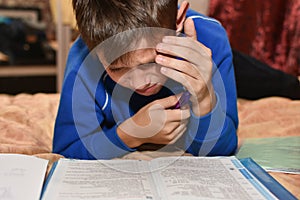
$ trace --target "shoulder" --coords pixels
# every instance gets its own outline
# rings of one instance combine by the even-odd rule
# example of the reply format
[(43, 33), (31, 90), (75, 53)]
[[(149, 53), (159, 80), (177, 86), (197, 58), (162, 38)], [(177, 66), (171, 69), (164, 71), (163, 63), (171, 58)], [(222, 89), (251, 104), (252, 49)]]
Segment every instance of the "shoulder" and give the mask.
[(199, 19), (200, 24), (201, 23), (204, 23), (213, 25), (222, 26), (220, 22), (219, 21), (215, 19), (202, 14), (196, 11), (189, 9), (187, 12), (186, 17), (194, 19)]
[(78, 70), (80, 66), (83, 62), (86, 57), (89, 53), (89, 50), (87, 46), (84, 42), (81, 37), (78, 37), (74, 42), (71, 47), (69, 51), (67, 62), (66, 64), (65, 75), (66, 76), (72, 71), (78, 71)]
[(228, 40), (227, 34), (224, 28), (221, 23), (217, 20), (213, 18), (204, 15), (192, 10), (188, 10), (187, 14), (187, 18), (189, 18), (193, 19), (195, 26), (197, 32), (198, 40), (204, 44), (211, 45), (213, 46), (217, 39), (225, 41)]
[(231, 49), (229, 41), (226, 30), (225, 29), (219, 21), (213, 18), (204, 15), (192, 10), (188, 10), (187, 14), (187, 18), (192, 18), (194, 22), (197, 34), (197, 37), (198, 41), (205, 45), (207, 47), (211, 49), (213, 54), (213, 58), (217, 63), (217, 60), (221, 60), (225, 57), (227, 57), (231, 55)]
[(210, 33), (211, 30), (220, 31), (224, 33), (225, 30), (221, 23), (217, 20), (213, 18), (206, 16), (197, 12), (193, 10), (188, 10), (186, 17), (189, 18), (193, 19), (197, 32), (201, 32), (205, 34)]
[[(106, 104), (107, 99), (107, 95), (106, 90), (103, 84), (103, 80), (106, 75), (104, 68), (100, 62), (95, 51), (90, 51), (84, 41), (79, 36), (74, 42), (69, 51), (68, 58), (66, 66), (63, 86), (62, 93), (68, 96), (68, 98), (72, 97), (76, 99), (85, 99), (86, 102), (89, 102), (92, 98), (92, 101), (96, 101), (100, 106)], [(94, 94), (97, 93), (97, 95)]]

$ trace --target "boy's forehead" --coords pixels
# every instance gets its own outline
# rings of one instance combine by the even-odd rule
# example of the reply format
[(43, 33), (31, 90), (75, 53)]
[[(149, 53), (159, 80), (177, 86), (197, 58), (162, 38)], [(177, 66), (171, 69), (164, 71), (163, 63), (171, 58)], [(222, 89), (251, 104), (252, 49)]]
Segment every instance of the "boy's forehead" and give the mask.
[(131, 67), (138, 66), (144, 64), (146, 64), (155, 60), (156, 52), (155, 48), (147, 48), (145, 49), (139, 49), (129, 52), (125, 55), (123, 55), (122, 59), (117, 59), (116, 61), (118, 62), (113, 63), (112, 66), (118, 66)]
[(172, 30), (162, 28), (148, 27), (149, 28), (144, 28), (133, 30), (126, 31), (116, 35), (106, 40), (97, 46), (98, 52), (100, 56), (100, 60), (102, 61), (104, 60), (108, 65), (113, 64), (120, 63), (121, 60), (123, 65), (127, 64), (132, 66), (137, 61), (138, 63), (141, 58), (145, 56), (149, 50), (150, 49), (155, 52), (155, 49), (158, 43), (161, 42), (163, 37), (169, 35), (173, 35), (177, 33)]

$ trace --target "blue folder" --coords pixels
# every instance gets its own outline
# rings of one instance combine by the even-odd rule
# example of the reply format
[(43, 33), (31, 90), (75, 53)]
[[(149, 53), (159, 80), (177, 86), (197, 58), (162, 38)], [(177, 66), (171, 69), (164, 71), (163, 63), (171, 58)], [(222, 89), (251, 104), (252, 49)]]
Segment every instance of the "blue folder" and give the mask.
[(282, 200), (297, 200), (297, 198), (293, 195), (276, 180), (261, 167), (252, 159), (250, 158), (242, 158), (244, 159), (240, 159), (240, 161), (256, 179), (257, 179), (267, 188), (268, 188), (271, 193), (279, 199)]

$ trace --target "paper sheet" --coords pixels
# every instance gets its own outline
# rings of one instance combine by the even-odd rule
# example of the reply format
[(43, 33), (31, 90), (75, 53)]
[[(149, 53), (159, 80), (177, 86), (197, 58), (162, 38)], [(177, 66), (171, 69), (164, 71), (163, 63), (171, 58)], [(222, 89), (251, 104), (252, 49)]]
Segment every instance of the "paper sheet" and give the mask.
[(0, 200), (37, 200), (41, 197), (40, 196), (45, 174), (47, 168), (48, 160), (41, 159), (33, 156), (29, 156), (16, 154), (0, 154)]
[(158, 179), (164, 182), (159, 188), (162, 199), (182, 200), (187, 199), (191, 200), (206, 199), (253, 199), (257, 200), (270, 199), (276, 199), (276, 197), (269, 193), (265, 187), (257, 181), (239, 161), (229, 157), (219, 158), (209, 158), (205, 157), (200, 159), (193, 159), (190, 157), (186, 157), (175, 161), (169, 165), (164, 164), (171, 161), (165, 158), (164, 160), (156, 159), (154, 162), (155, 167), (160, 166), (166, 166), (165, 168), (158, 171), (157, 172)]

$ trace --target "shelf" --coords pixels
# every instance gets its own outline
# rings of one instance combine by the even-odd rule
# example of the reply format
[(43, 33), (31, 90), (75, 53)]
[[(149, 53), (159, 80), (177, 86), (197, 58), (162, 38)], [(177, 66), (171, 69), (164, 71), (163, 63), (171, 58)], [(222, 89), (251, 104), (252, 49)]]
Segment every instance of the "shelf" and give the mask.
[(55, 65), (41, 65), (43, 66), (36, 65), (30, 66), (24, 65), (26, 66), (0, 66), (0, 77), (10, 77), (29, 76), (52, 76), (52, 75), (56, 76), (57, 74), (57, 69)]
[[(52, 79), (54, 76), (56, 83), (56, 92), (60, 92), (61, 90), (64, 77), (64, 71), (68, 55), (69, 48), (71, 43), (72, 43), (71, 38), (71, 25), (63, 20), (70, 17), (70, 18), (74, 19), (74, 15), (66, 15), (66, 9), (70, 10), (72, 14), (72, 6), (71, 1), (66, 1), (55, 0), (51, 1), (50, 0), (52, 13), (55, 16), (56, 20), (54, 20), (56, 25), (56, 41), (50, 41), (50, 45), (56, 50), (56, 64), (52, 65), (30, 65), (10, 66), (0, 65), (0, 83), (2, 79), (4, 80), (17, 78), (18, 79), (28, 79), (29, 76), (31, 80), (41, 78), (45, 79), (50, 77)], [(6, 85), (8, 82), (5, 82)], [(32, 86), (35, 87), (35, 85)]]

